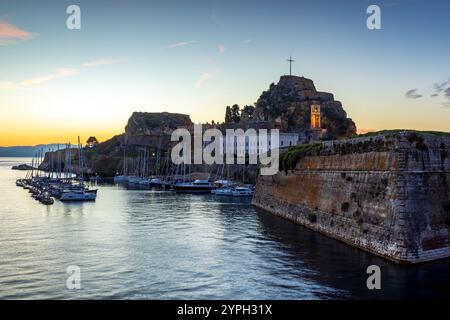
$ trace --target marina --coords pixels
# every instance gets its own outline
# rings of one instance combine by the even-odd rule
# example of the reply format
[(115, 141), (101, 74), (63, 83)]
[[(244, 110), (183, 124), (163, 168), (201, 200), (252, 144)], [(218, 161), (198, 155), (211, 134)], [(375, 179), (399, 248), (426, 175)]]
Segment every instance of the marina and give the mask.
[(95, 201), (97, 196), (97, 189), (91, 189), (85, 184), (84, 169), (85, 168), (84, 161), (83, 150), (78, 137), (78, 172), (74, 173), (71, 165), (72, 157), (71, 153), (73, 149), (69, 143), (64, 150), (66, 160), (64, 170), (61, 165), (61, 159), (56, 159), (52, 158), (50, 170), (48, 172), (44, 172), (38, 169), (41, 164), (45, 153), (41, 150), (31, 161), (32, 165), (30, 166), (25, 178), (16, 179), (16, 186), (21, 187), (29, 192), (33, 198), (45, 205), (54, 205), (54, 198), (62, 202), (77, 201)]
[[(62, 150), (66, 156), (66, 164), (63, 171), (60, 161), (55, 164), (52, 159), (51, 165), (52, 171), (44, 172), (38, 169), (43, 158), (43, 153), (39, 152), (31, 161), (32, 165), (30, 166), (25, 178), (16, 179), (16, 186), (21, 187), (31, 193), (32, 197), (45, 205), (50, 205), (54, 204), (54, 199), (64, 202), (79, 201), (95, 201), (97, 197), (97, 189), (92, 189), (86, 185), (86, 180), (94, 184), (100, 180), (98, 176), (92, 176), (86, 179), (82, 144), (78, 144), (78, 148), (79, 170), (77, 173), (72, 172), (71, 159), (72, 146), (68, 145)], [(179, 165), (170, 173), (158, 177), (154, 176), (146, 176), (149, 166), (148, 160), (144, 151), (143, 159), (139, 158), (139, 166), (135, 175), (127, 175), (126, 158), (124, 158), (123, 174), (114, 176), (113, 181), (116, 184), (123, 184), (154, 188), (161, 188), (166, 191), (178, 193), (200, 193), (213, 194), (219, 196), (244, 197), (251, 198), (254, 191), (254, 186), (249, 184), (244, 185), (241, 183), (230, 180), (226, 180), (219, 178), (218, 180), (204, 179), (193, 179), (186, 175), (186, 169), (182, 168), (184, 175), (179, 174)], [(53, 171), (54, 168), (59, 168), (59, 171)], [(223, 165), (221, 174), (223, 176)], [(34, 164), (37, 168), (33, 167)]]

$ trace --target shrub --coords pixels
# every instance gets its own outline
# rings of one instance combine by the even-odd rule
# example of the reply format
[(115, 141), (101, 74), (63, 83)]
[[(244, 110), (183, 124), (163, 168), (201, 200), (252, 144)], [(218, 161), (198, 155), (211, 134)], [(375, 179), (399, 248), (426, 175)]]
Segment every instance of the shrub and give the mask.
[(423, 142), (423, 137), (418, 136), (416, 133), (410, 133), (407, 137), (408, 141), (412, 144), (416, 143), (415, 144), (416, 148), (419, 150), (423, 151), (427, 151), (428, 149), (427, 145)]
[(308, 220), (312, 223), (316, 223), (317, 221), (317, 217), (315, 213), (309, 213), (307, 217)]
[(300, 159), (307, 155), (311, 151), (316, 149), (317, 150), (321, 148), (321, 143), (316, 143), (314, 144), (304, 144), (295, 146), (288, 148), (285, 152), (281, 153), (280, 158), (280, 170), (284, 170), (286, 172), (289, 170), (293, 170)]

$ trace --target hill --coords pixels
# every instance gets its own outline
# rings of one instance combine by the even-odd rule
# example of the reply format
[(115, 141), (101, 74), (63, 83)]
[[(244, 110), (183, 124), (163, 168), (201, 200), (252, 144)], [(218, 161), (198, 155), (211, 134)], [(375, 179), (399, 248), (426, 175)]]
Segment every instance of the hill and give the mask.
[[(51, 150), (55, 150), (58, 148), (58, 144), (50, 144), (46, 145), (26, 146), (0, 147), (0, 157), (31, 157), (35, 156), (41, 149), (45, 153)], [(65, 144), (61, 144), (59, 145), (60, 149), (64, 148)]]

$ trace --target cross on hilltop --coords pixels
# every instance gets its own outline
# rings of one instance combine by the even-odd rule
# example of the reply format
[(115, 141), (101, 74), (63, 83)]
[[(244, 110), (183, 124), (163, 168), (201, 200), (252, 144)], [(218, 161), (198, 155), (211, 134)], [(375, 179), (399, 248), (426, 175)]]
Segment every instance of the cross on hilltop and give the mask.
[(289, 67), (290, 72), (289, 75), (292, 76), (292, 62), (294, 62), (296, 61), (292, 59), (292, 56), (290, 56), (289, 59), (286, 60), (290, 63), (289, 64), (290, 69)]

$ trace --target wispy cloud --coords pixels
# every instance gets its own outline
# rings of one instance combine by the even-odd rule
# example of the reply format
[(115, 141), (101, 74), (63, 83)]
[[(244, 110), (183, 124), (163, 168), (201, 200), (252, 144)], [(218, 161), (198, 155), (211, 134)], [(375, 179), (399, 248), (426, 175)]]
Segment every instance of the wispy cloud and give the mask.
[(29, 79), (24, 80), (18, 83), (9, 81), (0, 81), (0, 89), (22, 89), (33, 86), (45, 83), (59, 78), (68, 77), (73, 75), (77, 73), (77, 69), (67, 68), (60, 68), (51, 73), (34, 77)]
[(17, 40), (23, 41), (32, 39), (35, 35), (32, 33), (19, 28), (3, 20), (0, 20), (0, 45), (2, 45), (15, 44)]
[(108, 65), (115, 64), (119, 62), (119, 60), (111, 58), (104, 58), (106, 59), (101, 59), (87, 62), (82, 64), (83, 67), (87, 67), (87, 68), (100, 66), (103, 65)]
[(253, 40), (247, 39), (243, 40), (240, 42), (245, 43), (249, 43)]
[(444, 96), (448, 101), (442, 104), (446, 108), (450, 108), (450, 87), (448, 87), (442, 92), (444, 92)]
[(168, 48), (174, 48), (186, 46), (192, 44), (197, 43), (197, 41), (181, 41), (183, 42), (179, 42), (168, 45)]
[(424, 97), (422, 95), (417, 93), (418, 89), (410, 89), (412, 90), (409, 90), (405, 93), (405, 97), (409, 99), (416, 99)]
[(449, 87), (445, 89), (444, 92), (444, 96), (448, 98), (450, 98), (450, 87)]
[(6, 81), (2, 81), (4, 82), (0, 82), (0, 89), (21, 89), (20, 85), (15, 84), (17, 83)]
[(40, 84), (56, 79), (64, 77), (68, 77), (73, 75), (77, 72), (75, 69), (69, 68), (61, 68), (56, 70), (54, 70), (56, 71), (50, 74), (40, 76), (22, 81), (20, 84), (23, 86), (31, 86)]
[[(41, 75), (18, 82), (4, 81), (0, 81), (0, 89), (22, 89), (33, 86), (41, 84), (61, 78), (73, 76), (79, 72), (80, 68), (59, 68), (52, 72), (47, 74)], [(107, 58), (103, 59), (100, 59), (80, 64), (82, 68), (91, 68), (103, 65), (107, 65), (114, 64), (119, 62), (119, 60), (111, 58)]]
[(450, 79), (449, 79), (442, 82), (434, 84), (433, 87), (437, 93), (439, 93), (446, 89), (446, 87), (450, 86)]
[(450, 77), (449, 79), (442, 81), (444, 82), (435, 83), (432, 88), (436, 91), (430, 96), (433, 97), (437, 97), (441, 95), (442, 93), (442, 96), (448, 100), (441, 105), (446, 108), (450, 108)]
[(218, 48), (219, 51), (222, 55), (225, 51), (225, 46), (223, 45), (219, 45)]
[[(432, 92), (430, 94), (428, 91), (427, 95), (428, 96), (433, 99), (442, 101), (441, 99), (437, 99), (437, 98), (442, 97), (448, 101), (442, 102), (442, 106), (446, 108), (450, 108), (450, 78), (447, 79), (436, 83), (435, 83), (430, 87), (424, 90), (428, 90), (431, 88)], [(405, 93), (405, 97), (408, 98), (413, 99), (417, 99), (422, 97), (422, 94), (419, 94), (418, 91), (420, 89), (411, 89)]]
[(197, 88), (201, 88), (204, 83), (216, 77), (217, 75), (217, 71), (208, 71), (203, 73), (202, 73), (198, 80), (196, 81), (195, 85)]

